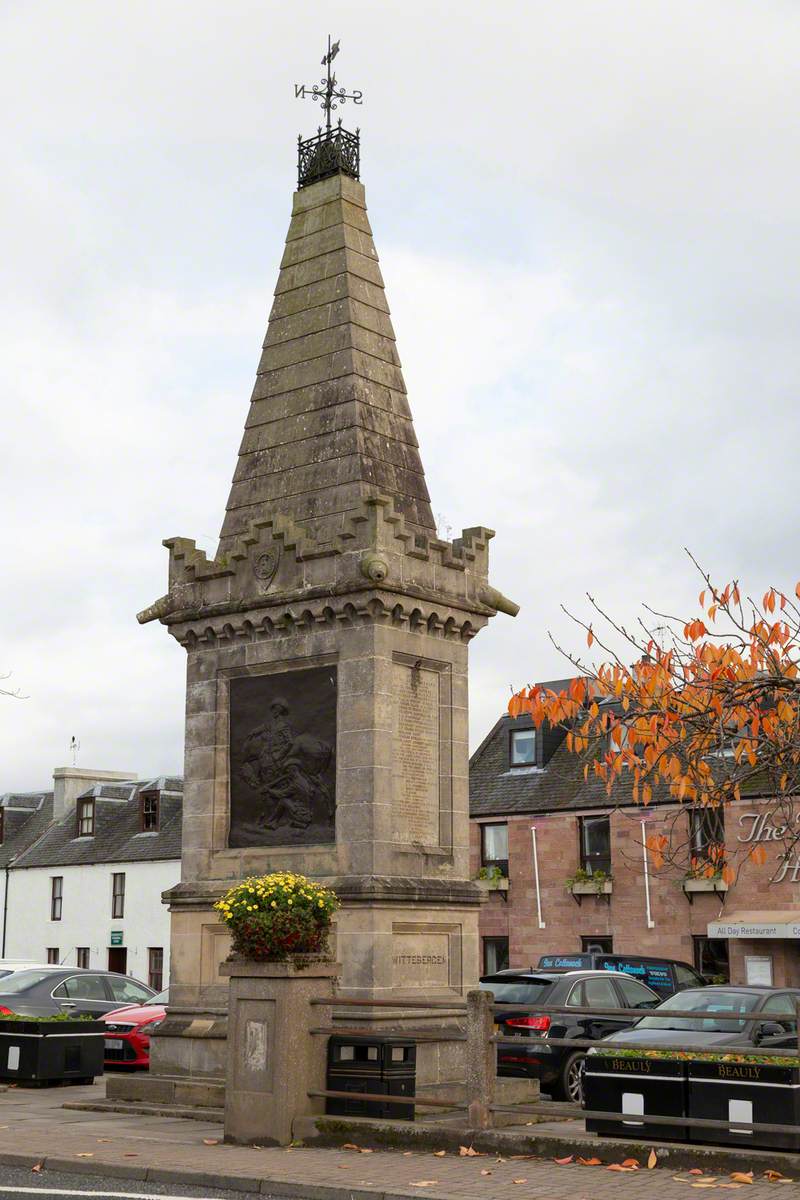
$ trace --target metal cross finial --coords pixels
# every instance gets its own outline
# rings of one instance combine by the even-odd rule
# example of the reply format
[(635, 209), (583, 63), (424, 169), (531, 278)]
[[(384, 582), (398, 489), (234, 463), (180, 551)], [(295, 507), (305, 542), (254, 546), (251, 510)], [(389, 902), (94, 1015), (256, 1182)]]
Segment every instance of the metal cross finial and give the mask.
[(80, 743), (73, 734), (70, 744), (70, 751), (72, 752), (73, 762), (73, 767), (77, 767), (77, 755), (80, 748)]
[(339, 52), (340, 44), (338, 40), (332, 44), (329, 34), (327, 51), (320, 64), (327, 67), (326, 77), (309, 88), (304, 85), (295, 85), (295, 98), (310, 96), (314, 101), (319, 101), (326, 117), (326, 133), (331, 134), (331, 113), (348, 100), (352, 100), (357, 106), (362, 103), (362, 91), (347, 93), (345, 88), (339, 86), (335, 75), (331, 71), (331, 63)]

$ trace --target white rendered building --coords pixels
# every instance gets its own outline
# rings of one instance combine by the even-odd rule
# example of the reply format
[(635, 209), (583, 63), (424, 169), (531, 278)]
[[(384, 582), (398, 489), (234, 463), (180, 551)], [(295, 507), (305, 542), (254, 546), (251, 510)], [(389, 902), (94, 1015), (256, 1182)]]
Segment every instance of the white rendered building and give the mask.
[(0, 795), (0, 958), (59, 963), (115, 971), (134, 976), (158, 990), (168, 985), (170, 919), (160, 895), (180, 880), (182, 779), (168, 776), (142, 782), (131, 774), (61, 767), (55, 771), (53, 791)]

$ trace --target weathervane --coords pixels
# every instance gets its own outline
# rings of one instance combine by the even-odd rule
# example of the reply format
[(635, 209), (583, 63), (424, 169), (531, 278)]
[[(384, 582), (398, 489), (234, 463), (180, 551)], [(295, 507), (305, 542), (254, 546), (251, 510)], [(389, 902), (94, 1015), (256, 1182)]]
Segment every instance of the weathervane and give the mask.
[(328, 35), (328, 51), (321, 60), (321, 65), (328, 67), (326, 77), (322, 78), (319, 84), (315, 84), (310, 88), (305, 85), (295, 85), (295, 98), (304, 98), (308, 96), (319, 102), (326, 115), (326, 130), (329, 135), (331, 131), (331, 113), (348, 100), (352, 100), (355, 105), (361, 105), (363, 93), (359, 91), (348, 93), (345, 88), (339, 86), (335, 75), (331, 70), (331, 63), (339, 52), (340, 44), (338, 40), (332, 45), (330, 35)]
[(77, 767), (77, 756), (80, 749), (80, 743), (73, 734), (69, 747), (73, 758), (73, 767)]

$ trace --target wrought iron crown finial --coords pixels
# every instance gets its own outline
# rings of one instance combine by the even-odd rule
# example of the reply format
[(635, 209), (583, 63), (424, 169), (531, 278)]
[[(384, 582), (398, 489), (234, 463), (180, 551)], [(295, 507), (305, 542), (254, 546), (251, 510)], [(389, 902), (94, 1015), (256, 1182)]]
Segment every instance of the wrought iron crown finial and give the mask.
[(349, 93), (338, 82), (331, 69), (332, 62), (339, 52), (341, 42), (332, 43), (329, 34), (327, 51), (320, 64), (327, 67), (326, 77), (310, 87), (302, 84), (295, 84), (295, 98), (303, 98), (309, 96), (320, 104), (325, 114), (325, 130), (319, 127), (317, 136), (306, 140), (298, 137), (298, 186), (302, 187), (337, 173), (342, 172), (358, 180), (360, 165), (360, 139), (358, 129), (355, 134), (343, 129), (341, 117), (333, 127), (331, 114), (348, 100), (359, 106), (362, 102), (362, 91)]

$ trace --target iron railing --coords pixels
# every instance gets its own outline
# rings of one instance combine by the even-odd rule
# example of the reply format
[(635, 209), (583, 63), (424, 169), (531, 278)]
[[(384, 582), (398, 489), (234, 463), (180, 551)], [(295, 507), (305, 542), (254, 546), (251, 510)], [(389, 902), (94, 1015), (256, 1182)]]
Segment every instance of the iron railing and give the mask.
[(339, 173), (347, 175), (358, 180), (360, 175), (360, 134), (358, 130), (354, 133), (343, 128), (341, 120), (330, 130), (320, 130), (317, 135), (305, 140), (298, 138), (298, 189)]

